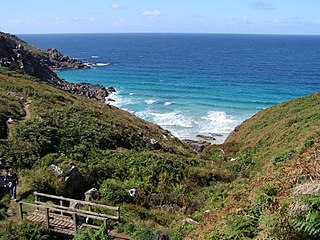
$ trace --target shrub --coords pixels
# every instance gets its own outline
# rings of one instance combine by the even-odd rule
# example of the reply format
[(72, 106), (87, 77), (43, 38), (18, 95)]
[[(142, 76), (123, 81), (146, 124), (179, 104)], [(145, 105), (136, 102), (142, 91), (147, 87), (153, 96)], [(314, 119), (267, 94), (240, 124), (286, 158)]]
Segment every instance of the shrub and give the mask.
[(44, 240), (49, 239), (49, 236), (42, 225), (37, 224), (25, 221), (15, 222), (10, 221), (2, 228), (0, 228), (0, 240)]
[(77, 231), (75, 237), (72, 239), (77, 240), (111, 240), (111, 239), (106, 232), (103, 226), (101, 226), (99, 230), (94, 230), (90, 228), (88, 228), (80, 230)]

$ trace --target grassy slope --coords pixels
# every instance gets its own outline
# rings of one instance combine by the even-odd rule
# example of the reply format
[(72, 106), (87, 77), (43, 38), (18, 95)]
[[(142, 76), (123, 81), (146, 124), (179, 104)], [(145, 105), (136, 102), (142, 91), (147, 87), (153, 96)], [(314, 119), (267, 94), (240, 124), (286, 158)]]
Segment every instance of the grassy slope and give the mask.
[[(120, 204), (123, 208), (122, 214), (129, 223), (124, 222), (120, 224), (120, 228), (138, 239), (154, 238), (156, 229), (165, 229), (170, 232), (176, 226), (175, 222), (198, 209), (204, 203), (205, 193), (201, 190), (216, 179), (210, 168), (191, 151), (169, 133), (156, 125), (145, 121), (115, 107), (56, 89), (27, 76), (1, 69), (0, 77), (0, 116), (1, 138), (8, 138), (8, 146), (0, 144), (0, 157), (6, 160), (8, 165), (12, 165), (20, 169), (20, 175), (23, 183), (20, 187), (20, 195), (26, 197), (31, 192), (35, 190), (49, 193), (65, 195), (63, 181), (49, 170), (49, 164), (55, 164), (63, 168), (74, 164), (84, 173), (85, 181), (81, 190), (86, 190), (93, 186), (100, 188), (102, 202), (112, 204)], [(129, 198), (127, 190), (134, 187), (140, 191), (139, 201)], [(21, 121), (25, 115), (24, 105), (27, 100), (31, 101), (29, 109), (31, 113), (31, 118), (25, 121)], [(10, 116), (15, 120), (8, 136), (5, 122)], [(151, 144), (151, 139), (155, 139), (159, 144)]]
[[(206, 149), (205, 155), (217, 162), (222, 163), (224, 168), (229, 170), (235, 177), (233, 182), (216, 187), (215, 191), (223, 193), (206, 219), (203, 226), (199, 228), (197, 233), (191, 234), (191, 238), (236, 239), (254, 238), (259, 239), (303, 239), (310, 239), (307, 234), (290, 225), (288, 219), (288, 202), (292, 198), (294, 188), (300, 184), (310, 181), (315, 181), (319, 178), (320, 166), (319, 141), (320, 131), (320, 92), (312, 95), (286, 102), (262, 111), (258, 113), (238, 127), (221, 146), (211, 146)], [(220, 149), (224, 149), (225, 155), (221, 154)], [(216, 199), (217, 192), (212, 197)]]

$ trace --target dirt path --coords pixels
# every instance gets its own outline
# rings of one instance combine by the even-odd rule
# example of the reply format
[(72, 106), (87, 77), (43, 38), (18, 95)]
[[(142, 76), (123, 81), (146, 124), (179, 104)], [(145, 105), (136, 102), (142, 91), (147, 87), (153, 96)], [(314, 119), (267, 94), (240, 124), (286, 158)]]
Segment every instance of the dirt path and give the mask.
[[(20, 121), (20, 122), (24, 122), (30, 119), (31, 115), (29, 108), (31, 103), (31, 100), (27, 99), (27, 100), (24, 104), (24, 110), (26, 114)], [(11, 134), (14, 120), (10, 118), (11, 119), (7, 120), (7, 128), (8, 133), (7, 138), (9, 138), (10, 134)]]
[(26, 113), (25, 117), (22, 118), (22, 121), (26, 121), (30, 119), (31, 115), (29, 108), (31, 103), (31, 100), (30, 100), (26, 99), (28, 100), (24, 103), (24, 109)]
[[(7, 220), (15, 220), (17, 219), (18, 203), (12, 200), (11, 199), (7, 210)], [(26, 114), (22, 119), (20, 122), (24, 122), (30, 119), (31, 115), (29, 108), (31, 103), (31, 100), (26, 99), (28, 100), (24, 103), (24, 109)], [(8, 138), (11, 133), (12, 128), (13, 124), (7, 121), (8, 133)], [(18, 196), (18, 191), (19, 187), (17, 187), (17, 194)]]

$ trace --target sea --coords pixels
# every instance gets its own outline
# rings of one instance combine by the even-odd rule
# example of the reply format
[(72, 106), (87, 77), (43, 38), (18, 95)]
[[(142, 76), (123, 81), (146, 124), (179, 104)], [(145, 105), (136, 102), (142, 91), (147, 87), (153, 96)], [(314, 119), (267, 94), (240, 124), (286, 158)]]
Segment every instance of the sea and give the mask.
[(85, 62), (95, 63), (91, 69), (75, 70), (65, 70), (57, 73), (59, 77), (74, 83), (86, 82), (115, 88), (117, 92), (109, 97), (110, 103), (139, 117), (159, 125), (181, 139), (201, 140), (203, 136), (215, 138), (215, 143), (222, 143), (235, 127), (259, 111), (284, 101), (310, 94), (320, 90), (320, 36), (260, 35), (204, 34), (165, 34), (123, 33), (121, 34), (59, 34), (37, 35), (18, 35), (24, 40), (42, 49), (55, 48), (67, 55)]

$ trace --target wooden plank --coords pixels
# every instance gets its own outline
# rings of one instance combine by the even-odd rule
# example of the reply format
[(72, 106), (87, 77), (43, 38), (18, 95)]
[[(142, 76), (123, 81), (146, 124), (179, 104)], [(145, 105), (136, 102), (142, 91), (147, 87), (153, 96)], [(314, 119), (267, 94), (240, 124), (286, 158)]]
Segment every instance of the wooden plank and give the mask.
[(44, 197), (51, 198), (58, 200), (63, 200), (67, 201), (81, 203), (79, 204), (85, 205), (99, 207), (108, 209), (118, 211), (119, 209), (119, 207), (115, 207), (101, 204), (94, 203), (86, 201), (79, 200), (68, 198), (64, 198), (66, 197), (52, 195), (36, 192), (34, 192), (35, 197), (36, 196), (40, 196)]
[[(75, 211), (73, 212), (88, 214), (87, 218), (88, 217), (92, 216), (92, 215), (109, 219), (115, 220), (119, 220), (120, 217), (118, 213), (116, 216), (112, 215), (105, 214), (101, 213), (91, 212), (93, 211), (88, 211), (80, 209), (70, 209), (69, 207), (63, 206), (52, 204), (50, 204), (51, 206), (56, 208), (60, 208), (64, 210)], [(47, 204), (43, 202), (37, 201), (36, 204), (40, 204), (41, 205), (46, 206)]]

